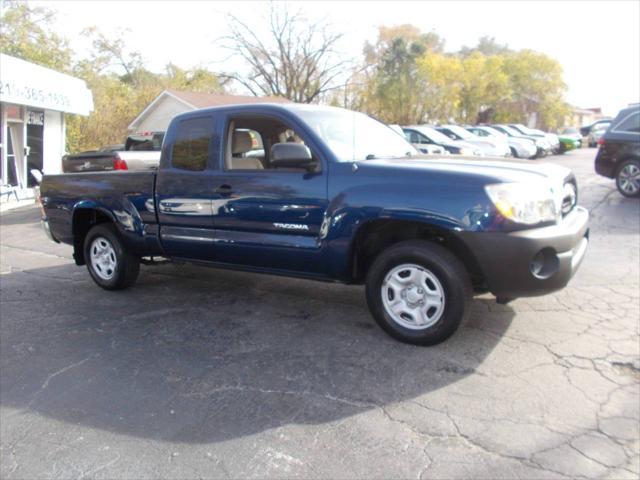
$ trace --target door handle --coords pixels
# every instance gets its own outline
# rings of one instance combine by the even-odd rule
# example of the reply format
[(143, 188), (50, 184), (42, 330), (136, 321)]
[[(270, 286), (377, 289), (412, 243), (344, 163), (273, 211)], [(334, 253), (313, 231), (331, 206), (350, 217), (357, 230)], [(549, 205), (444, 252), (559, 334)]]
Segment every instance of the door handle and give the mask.
[(227, 184), (223, 184), (216, 189), (215, 192), (222, 195), (230, 195), (234, 192), (233, 191), (231, 186)]

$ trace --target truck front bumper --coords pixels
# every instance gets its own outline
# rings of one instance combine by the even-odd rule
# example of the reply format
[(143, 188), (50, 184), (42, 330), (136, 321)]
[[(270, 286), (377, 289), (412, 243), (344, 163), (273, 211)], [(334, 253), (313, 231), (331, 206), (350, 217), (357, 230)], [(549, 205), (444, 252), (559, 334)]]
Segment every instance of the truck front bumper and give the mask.
[(476, 232), (467, 236), (467, 244), (472, 251), (481, 269), (489, 290), (497, 297), (506, 298), (513, 298), (544, 295), (565, 287), (578, 269), (585, 255), (588, 246), (589, 230), (588, 226), (589, 214), (587, 210), (581, 207), (576, 207), (558, 225), (511, 232)]

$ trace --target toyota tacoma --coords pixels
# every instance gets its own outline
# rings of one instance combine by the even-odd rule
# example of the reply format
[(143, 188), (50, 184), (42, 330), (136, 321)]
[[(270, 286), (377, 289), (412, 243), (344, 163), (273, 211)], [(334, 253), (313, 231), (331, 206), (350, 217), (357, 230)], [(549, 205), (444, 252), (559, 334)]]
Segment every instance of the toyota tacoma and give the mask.
[(388, 334), (404, 342), (426, 345), (440, 343), (452, 334), (468, 314), (473, 294), (491, 292), (502, 303), (518, 297), (542, 295), (565, 287), (585, 255), (588, 243), (588, 211), (577, 205), (577, 185), (574, 175), (564, 167), (500, 159), (423, 156), (395, 131), (364, 114), (337, 108), (294, 104), (261, 104), (211, 108), (184, 113), (174, 118), (165, 134), (158, 171), (80, 173), (44, 176), (40, 195), (44, 228), (54, 241), (73, 245), (75, 264), (86, 266), (95, 283), (107, 290), (125, 289), (135, 283), (141, 265), (162, 259), (327, 281), (364, 284), (371, 315)]

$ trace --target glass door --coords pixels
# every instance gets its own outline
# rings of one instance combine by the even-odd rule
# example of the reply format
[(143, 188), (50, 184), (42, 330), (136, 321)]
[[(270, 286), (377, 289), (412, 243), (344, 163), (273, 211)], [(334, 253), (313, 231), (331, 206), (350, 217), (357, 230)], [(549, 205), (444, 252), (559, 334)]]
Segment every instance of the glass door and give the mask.
[(34, 170), (43, 171), (43, 142), (44, 120), (44, 112), (38, 111), (33, 111), (29, 110), (27, 113), (27, 123), (26, 130), (27, 140), (26, 144), (27, 160), (27, 169), (26, 173), (27, 183), (27, 187), (36, 187), (38, 183), (32, 172)]
[(24, 187), (23, 179), (25, 178), (24, 165), (24, 126), (22, 123), (8, 122), (7, 127), (8, 132), (7, 139), (7, 183), (12, 186)]
[(24, 108), (17, 105), (7, 104), (3, 104), (3, 129), (3, 146), (6, 150), (5, 156), (5, 162), (3, 162), (2, 183), (21, 188), (26, 186), (26, 179), (25, 170), (26, 166), (25, 155), (25, 137)]

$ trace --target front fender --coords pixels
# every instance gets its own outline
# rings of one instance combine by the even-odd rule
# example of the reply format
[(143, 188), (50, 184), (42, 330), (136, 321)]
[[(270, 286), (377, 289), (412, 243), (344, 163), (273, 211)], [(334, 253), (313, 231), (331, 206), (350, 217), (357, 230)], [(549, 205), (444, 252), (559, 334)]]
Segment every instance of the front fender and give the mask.
[(360, 232), (373, 222), (388, 220), (424, 226), (426, 230), (437, 233), (447, 232), (449, 237), (459, 239), (459, 232), (473, 232), (499, 230), (502, 219), (497, 216), (494, 208), (484, 191), (485, 178), (469, 176), (463, 172), (447, 171), (421, 172), (398, 168), (388, 171), (365, 162), (360, 167), (338, 164), (332, 165), (332, 180), (329, 185), (330, 200), (321, 234), (328, 275), (342, 280), (351, 278), (355, 246)]

